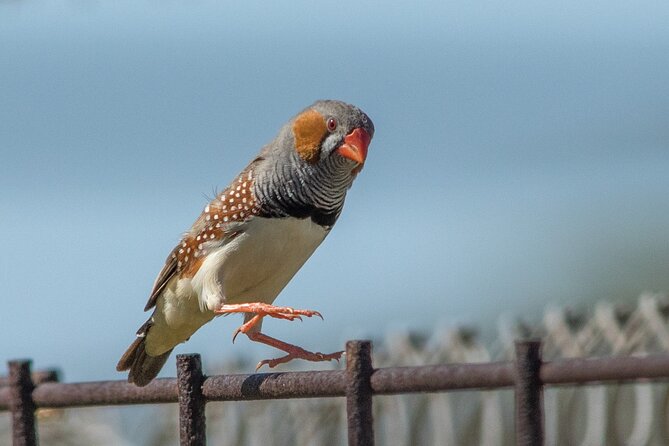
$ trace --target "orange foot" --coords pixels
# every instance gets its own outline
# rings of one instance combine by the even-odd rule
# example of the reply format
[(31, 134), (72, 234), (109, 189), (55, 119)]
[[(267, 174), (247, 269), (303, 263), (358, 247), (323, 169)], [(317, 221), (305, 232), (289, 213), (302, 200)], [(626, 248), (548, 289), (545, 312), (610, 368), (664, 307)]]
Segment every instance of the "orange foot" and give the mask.
[(318, 311), (294, 309), (290, 307), (280, 307), (262, 303), (249, 303), (247, 304), (223, 305), (214, 312), (218, 314), (245, 313), (255, 313), (255, 316), (238, 328), (233, 335), (233, 343), (239, 333), (244, 333), (253, 341), (262, 343), (284, 351), (287, 355), (279, 358), (260, 361), (256, 367), (256, 371), (264, 365), (268, 365), (271, 368), (283, 363), (286, 363), (293, 359), (302, 359), (310, 361), (326, 361), (335, 360), (339, 361), (344, 351), (341, 351), (329, 354), (325, 354), (318, 352), (311, 352), (294, 345), (276, 339), (259, 332), (251, 332), (251, 329), (255, 326), (266, 316), (293, 321), (296, 319), (302, 320), (301, 316), (311, 317), (314, 316), (323, 317)]
[(286, 363), (294, 359), (302, 359), (315, 362), (335, 360), (339, 361), (344, 351), (341, 351), (328, 354), (324, 354), (319, 352), (311, 352), (297, 346), (276, 339), (259, 332), (246, 333), (249, 338), (253, 341), (262, 343), (276, 348), (285, 351), (287, 355), (279, 358), (262, 360), (256, 365), (256, 371), (260, 369), (263, 365), (268, 365), (271, 369), (280, 364)]

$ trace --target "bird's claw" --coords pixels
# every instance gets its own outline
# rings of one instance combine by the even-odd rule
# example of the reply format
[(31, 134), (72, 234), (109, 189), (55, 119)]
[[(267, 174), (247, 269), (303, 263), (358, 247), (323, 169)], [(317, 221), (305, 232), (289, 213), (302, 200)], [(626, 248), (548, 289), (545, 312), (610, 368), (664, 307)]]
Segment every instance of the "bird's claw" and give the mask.
[(235, 330), (235, 331), (232, 338), (232, 342), (234, 345), (237, 335), (242, 332), (241, 326)]
[(271, 312), (266, 312), (258, 313), (268, 316), (280, 319), (293, 320), (298, 320), (302, 321), (302, 316), (306, 317), (310, 317), (317, 316), (324, 320), (322, 315), (318, 311), (310, 310), (302, 310), (294, 309), (290, 307), (285, 307), (280, 309), (283, 311)]
[(289, 353), (288, 355), (282, 357), (271, 359), (266, 359), (259, 362), (254, 370), (258, 371), (262, 366), (266, 365), (270, 368), (273, 368), (281, 364), (286, 363), (294, 359), (303, 359), (309, 361), (315, 362), (336, 360), (338, 362), (340, 361), (341, 357), (344, 353), (343, 351), (333, 352), (335, 353), (326, 354), (319, 352), (311, 352), (304, 350), (293, 353)]
[(272, 314), (268, 314), (268, 316), (273, 317), (278, 319), (282, 319), (290, 321), (298, 320), (303, 321), (302, 316), (296, 314), (290, 313), (276, 313)]
[[(274, 307), (277, 309), (271, 312), (260, 309), (255, 309), (255, 315), (252, 319), (245, 323), (236, 330), (233, 335), (232, 342), (234, 343), (239, 333), (246, 333), (260, 321), (264, 316), (269, 316), (274, 318), (292, 321), (298, 320), (303, 322), (303, 316), (307, 317), (318, 316), (323, 320), (323, 316), (319, 312), (312, 310), (299, 310), (289, 307)], [(231, 313), (222, 313), (226, 315)]]

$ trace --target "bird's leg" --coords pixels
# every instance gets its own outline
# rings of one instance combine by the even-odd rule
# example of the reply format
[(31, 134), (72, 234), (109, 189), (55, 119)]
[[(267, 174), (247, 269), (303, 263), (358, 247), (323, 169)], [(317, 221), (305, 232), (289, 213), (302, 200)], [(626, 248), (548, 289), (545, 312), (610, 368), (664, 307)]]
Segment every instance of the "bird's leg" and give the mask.
[(289, 320), (301, 319), (301, 316), (311, 317), (316, 316), (323, 318), (319, 312), (311, 310), (302, 310), (289, 307), (280, 307), (262, 303), (248, 303), (242, 304), (221, 305), (218, 309), (213, 311), (218, 314), (245, 313), (255, 313), (255, 315), (236, 330), (233, 336), (233, 343), (239, 333), (244, 333), (253, 341), (262, 343), (284, 351), (287, 355), (279, 358), (260, 361), (257, 366), (256, 371), (265, 364), (271, 368), (294, 359), (302, 359), (310, 361), (327, 361), (340, 359), (343, 351), (327, 354), (308, 351), (292, 344), (287, 343), (258, 332), (251, 331), (265, 316)]
[(248, 303), (244, 304), (226, 304), (222, 305), (217, 309), (213, 313), (225, 315), (235, 313), (255, 313), (255, 316), (238, 328), (233, 335), (233, 344), (239, 332), (246, 333), (261, 321), (263, 317), (267, 316), (292, 321), (297, 319), (302, 320), (302, 316), (312, 317), (317, 316), (323, 319), (322, 315), (318, 311), (296, 309), (289, 307), (280, 307), (262, 303)]
[(247, 333), (256, 325), (261, 321), (264, 315), (260, 314), (256, 314), (255, 316), (246, 322), (238, 328), (236, 330), (233, 336), (232, 342), (234, 343), (236, 338), (239, 333)]
[(244, 313), (253, 313), (264, 316), (268, 316), (281, 319), (292, 320), (298, 319), (301, 320), (301, 316), (311, 317), (313, 316), (317, 316), (323, 319), (322, 315), (318, 311), (296, 309), (289, 307), (281, 307), (263, 303), (247, 303), (243, 304), (226, 304), (222, 305), (213, 312), (219, 314)]
[(286, 363), (294, 359), (302, 359), (315, 362), (322, 361), (339, 360), (344, 351), (335, 352), (330, 354), (325, 354), (318, 352), (311, 352), (297, 346), (276, 339), (259, 332), (246, 333), (249, 338), (253, 341), (262, 343), (284, 351), (287, 355), (279, 358), (262, 360), (256, 365), (256, 370), (260, 369), (263, 365), (267, 365), (272, 368), (280, 364)]

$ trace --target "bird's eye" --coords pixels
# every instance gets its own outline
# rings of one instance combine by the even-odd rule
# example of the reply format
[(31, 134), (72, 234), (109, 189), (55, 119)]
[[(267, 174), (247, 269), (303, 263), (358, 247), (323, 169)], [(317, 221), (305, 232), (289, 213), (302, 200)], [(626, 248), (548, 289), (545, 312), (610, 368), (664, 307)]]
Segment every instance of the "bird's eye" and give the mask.
[(336, 119), (331, 117), (327, 121), (327, 127), (328, 131), (332, 132), (336, 129), (338, 124)]

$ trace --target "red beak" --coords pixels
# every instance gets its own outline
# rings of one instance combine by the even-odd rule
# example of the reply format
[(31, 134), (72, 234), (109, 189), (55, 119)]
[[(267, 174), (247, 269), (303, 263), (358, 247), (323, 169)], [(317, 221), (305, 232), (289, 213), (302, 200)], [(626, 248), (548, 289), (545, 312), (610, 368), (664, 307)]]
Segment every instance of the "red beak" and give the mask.
[(344, 142), (336, 151), (339, 155), (352, 160), (360, 164), (364, 164), (367, 156), (367, 149), (372, 137), (362, 128), (356, 128), (344, 138)]

